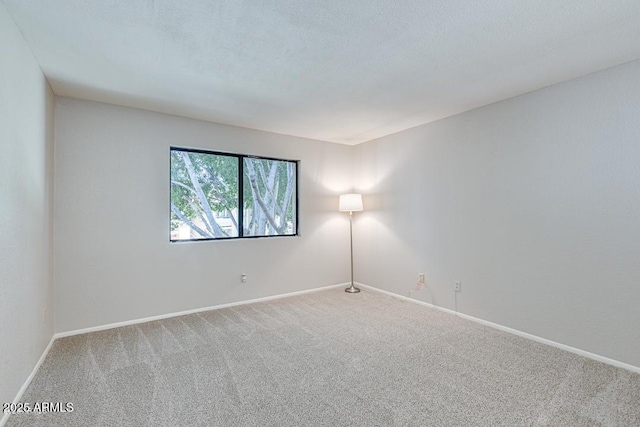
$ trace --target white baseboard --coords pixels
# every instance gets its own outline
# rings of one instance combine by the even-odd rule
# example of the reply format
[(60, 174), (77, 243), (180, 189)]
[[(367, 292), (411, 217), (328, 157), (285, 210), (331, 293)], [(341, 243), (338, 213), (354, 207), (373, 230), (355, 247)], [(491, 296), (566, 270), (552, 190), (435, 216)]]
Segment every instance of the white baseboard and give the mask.
[[(21, 400), (24, 393), (30, 384), (49, 352), (56, 337), (52, 337), (44, 351), (30, 374), (22, 386), (13, 400), (13, 403), (16, 404)], [(0, 427), (3, 427), (8, 421), (10, 415), (9, 413), (3, 415), (0, 419)]]
[(86, 328), (58, 333), (54, 334), (54, 339), (66, 337), (99, 331), (159, 320), (196, 313), (243, 305), (273, 300), (311, 293), (343, 286), (350, 286), (350, 283), (342, 283), (300, 291), (248, 300), (223, 304), (176, 312), (149, 317), (136, 319), (109, 324)]
[(525, 338), (554, 347), (610, 365), (628, 370), (632, 372), (640, 374), (640, 367), (638, 367), (576, 348), (527, 333), (498, 324), (458, 312), (432, 304), (397, 294), (367, 285), (358, 282), (359, 287), (390, 296), (400, 300), (406, 301), (434, 309), (441, 311), (505, 332)]

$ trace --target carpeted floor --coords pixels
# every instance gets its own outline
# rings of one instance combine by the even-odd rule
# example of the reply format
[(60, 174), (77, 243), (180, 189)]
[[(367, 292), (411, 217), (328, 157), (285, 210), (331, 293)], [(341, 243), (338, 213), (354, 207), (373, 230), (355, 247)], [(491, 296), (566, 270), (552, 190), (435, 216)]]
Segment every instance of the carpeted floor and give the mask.
[(450, 426), (640, 426), (640, 375), (485, 327), (448, 314), (368, 291), (353, 295), (334, 289), (295, 297), (201, 313), (57, 340), (21, 401), (25, 402), (73, 402), (72, 413), (12, 414), (7, 426)]

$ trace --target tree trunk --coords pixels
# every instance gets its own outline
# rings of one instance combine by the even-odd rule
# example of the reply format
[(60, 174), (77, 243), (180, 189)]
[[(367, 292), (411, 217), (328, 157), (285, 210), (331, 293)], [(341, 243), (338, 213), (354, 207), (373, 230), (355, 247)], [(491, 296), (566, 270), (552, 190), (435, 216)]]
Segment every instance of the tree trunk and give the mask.
[(203, 209), (207, 219), (214, 233), (214, 237), (227, 237), (227, 235), (219, 226), (215, 220), (213, 213), (200, 184), (196, 173), (195, 172), (193, 165), (187, 152), (182, 152), (181, 154), (191, 181), (195, 192)]

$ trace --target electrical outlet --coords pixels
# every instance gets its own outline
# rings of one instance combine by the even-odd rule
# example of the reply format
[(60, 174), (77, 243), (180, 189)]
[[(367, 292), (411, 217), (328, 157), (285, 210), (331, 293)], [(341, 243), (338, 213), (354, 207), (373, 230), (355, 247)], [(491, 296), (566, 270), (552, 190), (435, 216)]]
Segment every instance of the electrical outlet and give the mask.
[(418, 283), (424, 284), (425, 282), (425, 274), (423, 273), (419, 273), (418, 276)]
[(246, 274), (242, 274), (241, 277), (241, 283), (246, 283), (247, 281), (247, 276)]
[(461, 292), (461, 283), (462, 282), (456, 281), (454, 285), (454, 291), (457, 292)]

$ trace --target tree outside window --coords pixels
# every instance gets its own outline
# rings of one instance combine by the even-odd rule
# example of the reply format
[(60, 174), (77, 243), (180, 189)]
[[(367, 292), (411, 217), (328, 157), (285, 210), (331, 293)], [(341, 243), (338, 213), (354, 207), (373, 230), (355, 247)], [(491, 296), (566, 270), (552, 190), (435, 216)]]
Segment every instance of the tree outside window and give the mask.
[(297, 162), (293, 161), (177, 148), (171, 148), (170, 154), (171, 158), (171, 241), (290, 235), (297, 235)]

